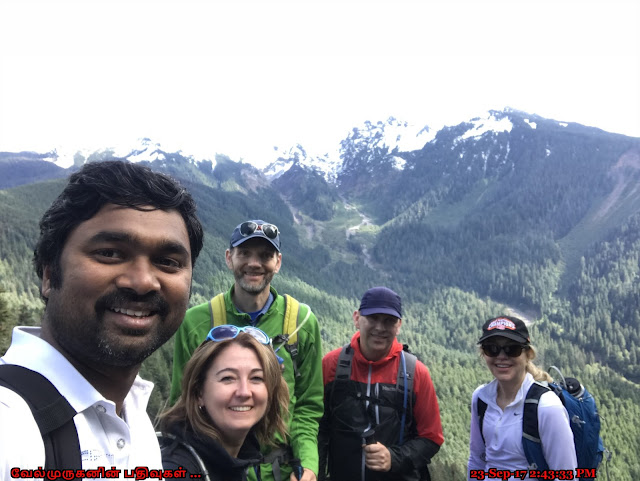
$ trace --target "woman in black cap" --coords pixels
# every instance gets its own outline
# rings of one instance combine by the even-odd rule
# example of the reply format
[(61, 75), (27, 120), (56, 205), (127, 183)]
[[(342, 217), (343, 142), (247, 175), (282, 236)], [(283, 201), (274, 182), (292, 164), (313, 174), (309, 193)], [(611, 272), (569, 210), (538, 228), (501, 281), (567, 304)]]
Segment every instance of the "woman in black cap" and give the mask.
[[(468, 465), (468, 479), (478, 479), (478, 470), (486, 474), (490, 468), (526, 472), (526, 480), (536, 467), (529, 465), (523, 446), (523, 412), (526, 395), (534, 382), (552, 381), (550, 375), (534, 365), (532, 361), (537, 356), (531, 344), (528, 329), (523, 321), (514, 317), (503, 316), (485, 321), (480, 341), (482, 356), (494, 378), (491, 382), (476, 389), (472, 397), (470, 444), (470, 455)], [(566, 410), (556, 393), (548, 391), (541, 395), (538, 405), (538, 426), (544, 459), (551, 470), (575, 470), (577, 464), (573, 438)]]

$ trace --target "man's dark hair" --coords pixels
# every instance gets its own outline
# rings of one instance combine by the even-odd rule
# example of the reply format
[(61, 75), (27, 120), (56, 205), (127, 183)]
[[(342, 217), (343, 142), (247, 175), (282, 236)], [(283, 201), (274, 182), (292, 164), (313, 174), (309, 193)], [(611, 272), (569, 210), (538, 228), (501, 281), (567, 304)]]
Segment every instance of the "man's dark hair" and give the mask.
[(79, 171), (72, 174), (66, 187), (45, 213), (40, 222), (40, 236), (34, 251), (34, 262), (37, 274), (41, 280), (45, 266), (51, 266), (51, 287), (56, 288), (61, 286), (60, 257), (65, 243), (70, 232), (81, 223), (91, 218), (106, 204), (113, 204), (145, 211), (144, 206), (150, 206), (164, 211), (175, 210), (179, 212), (185, 222), (190, 244), (192, 265), (194, 265), (203, 244), (203, 228), (196, 214), (196, 204), (189, 192), (176, 181), (166, 175), (156, 172), (145, 166), (122, 161), (86, 163)]

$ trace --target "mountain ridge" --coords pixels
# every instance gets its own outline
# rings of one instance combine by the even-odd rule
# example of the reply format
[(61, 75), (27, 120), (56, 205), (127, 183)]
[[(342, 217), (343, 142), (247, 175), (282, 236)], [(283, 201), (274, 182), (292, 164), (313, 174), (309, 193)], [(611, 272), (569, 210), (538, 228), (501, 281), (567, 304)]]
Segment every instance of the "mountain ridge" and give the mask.
[[(507, 107), (502, 110), (489, 110), (482, 115), (452, 126), (445, 126), (436, 132), (427, 125), (420, 126), (391, 117), (383, 121), (365, 121), (359, 126), (354, 127), (339, 144), (321, 153), (310, 153), (300, 143), (285, 149), (274, 147), (273, 160), (266, 159), (266, 167), (258, 168), (269, 178), (277, 177), (295, 163), (322, 172), (328, 181), (335, 181), (338, 169), (354, 155), (346, 150), (361, 142), (361, 150), (372, 152), (385, 149), (389, 152), (410, 152), (419, 150), (429, 143), (435, 141), (440, 133), (467, 126), (467, 130), (460, 136), (468, 138), (481, 133), (480, 127), (485, 127), (485, 132), (497, 129), (498, 117), (503, 121), (517, 117), (535, 129), (539, 122), (563, 127), (569, 131), (576, 129), (590, 129), (596, 132), (605, 132), (594, 127), (586, 127), (576, 123), (555, 121)], [(57, 147), (46, 153), (22, 152), (22, 154), (46, 160), (64, 169), (79, 165), (84, 162), (110, 158), (125, 159), (134, 162), (145, 161), (149, 162), (167, 160), (171, 158), (182, 158), (193, 163), (208, 162), (215, 168), (216, 158), (220, 155), (227, 157), (224, 153), (213, 153), (209, 155), (195, 155), (181, 149), (173, 150), (164, 150), (161, 144), (147, 137), (140, 137), (136, 142), (114, 146), (108, 146), (97, 149), (65, 147)], [(394, 161), (399, 164), (404, 164), (403, 157), (394, 157)], [(18, 153), (4, 152), (1, 154), (17, 156)], [(626, 137), (621, 134), (607, 134), (612, 135)]]

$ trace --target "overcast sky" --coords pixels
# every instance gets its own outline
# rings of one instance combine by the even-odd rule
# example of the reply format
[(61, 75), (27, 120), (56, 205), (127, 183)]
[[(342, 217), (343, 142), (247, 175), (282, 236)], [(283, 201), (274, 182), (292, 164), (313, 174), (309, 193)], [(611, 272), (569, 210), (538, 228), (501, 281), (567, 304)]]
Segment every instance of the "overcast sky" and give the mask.
[(489, 110), (507, 106), (557, 120), (576, 122), (640, 138), (640, 1), (635, 0), (381, 1), (187, 1), (0, 0), (0, 151), (67, 149), (116, 146), (147, 136), (162, 145), (209, 158), (217, 152), (256, 162), (275, 146), (286, 148), (298, 143), (318, 154), (334, 149), (352, 127), (390, 117), (437, 128), (462, 122)]

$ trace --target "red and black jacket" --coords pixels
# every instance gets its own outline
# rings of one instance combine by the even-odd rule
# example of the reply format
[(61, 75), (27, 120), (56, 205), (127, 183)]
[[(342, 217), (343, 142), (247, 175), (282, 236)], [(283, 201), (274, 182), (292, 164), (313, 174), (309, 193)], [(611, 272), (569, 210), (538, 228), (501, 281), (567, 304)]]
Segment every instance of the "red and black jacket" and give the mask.
[[(319, 443), (320, 459), (320, 481), (324, 478), (327, 464), (331, 481), (411, 481), (423, 479), (427, 472), (426, 467), (432, 456), (436, 454), (444, 440), (435, 390), (427, 367), (418, 361), (415, 369), (412, 392), (409, 400), (410, 410), (403, 427), (401, 421), (403, 392), (396, 387), (403, 346), (395, 339), (388, 354), (383, 359), (373, 362), (364, 358), (359, 345), (360, 332), (353, 336), (349, 347), (354, 350), (351, 365), (351, 376), (348, 381), (336, 379), (337, 364), (342, 348), (330, 352), (323, 358), (323, 376), (325, 388), (325, 412), (320, 425)], [(371, 471), (362, 467), (362, 433), (371, 427), (375, 432), (375, 441), (383, 444), (389, 449), (391, 456), (391, 470), (387, 472)], [(400, 429), (404, 429), (404, 442), (399, 445)]]

